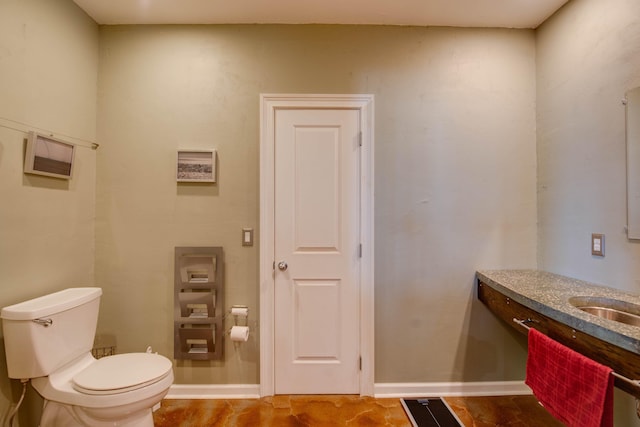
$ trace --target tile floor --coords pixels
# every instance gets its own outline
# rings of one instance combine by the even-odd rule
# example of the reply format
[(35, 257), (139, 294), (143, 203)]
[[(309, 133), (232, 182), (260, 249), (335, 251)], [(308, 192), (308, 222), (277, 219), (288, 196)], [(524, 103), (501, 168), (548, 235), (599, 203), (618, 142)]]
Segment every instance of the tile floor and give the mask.
[[(181, 400), (164, 400), (160, 409), (154, 413), (155, 427), (251, 427), (266, 426), (289, 427), (376, 426), (412, 427), (402, 407), (399, 399), (378, 399), (367, 397), (336, 395), (306, 395), (304, 396), (276, 396), (259, 399)], [(445, 399), (466, 427), (562, 427), (563, 425), (551, 417), (537, 402), (533, 396), (504, 396), (502, 397), (450, 397)]]

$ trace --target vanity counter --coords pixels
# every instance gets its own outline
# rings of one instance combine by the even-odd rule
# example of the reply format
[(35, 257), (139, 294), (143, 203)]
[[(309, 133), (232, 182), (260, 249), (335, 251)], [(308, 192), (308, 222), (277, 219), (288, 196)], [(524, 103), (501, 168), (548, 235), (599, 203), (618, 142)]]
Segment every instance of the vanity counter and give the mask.
[(640, 355), (640, 327), (633, 326), (602, 318), (587, 313), (575, 307), (569, 302), (569, 298), (582, 296), (611, 298), (635, 304), (640, 305), (640, 297), (615, 289), (547, 272), (534, 270), (482, 270), (476, 272), (478, 282), (483, 283), (523, 306), (574, 329), (631, 352)]
[(605, 319), (585, 312), (571, 304), (570, 298), (603, 298), (623, 301), (624, 303), (640, 305), (640, 297), (611, 288), (546, 272), (534, 270), (500, 270), (490, 271), (485, 270), (476, 272), (478, 283), (478, 299), (484, 303), (493, 314), (521, 333), (526, 334), (529, 328), (534, 328), (560, 343), (597, 362), (610, 367), (616, 373), (615, 385), (625, 391), (640, 399), (640, 386), (637, 381), (640, 377), (640, 327)]

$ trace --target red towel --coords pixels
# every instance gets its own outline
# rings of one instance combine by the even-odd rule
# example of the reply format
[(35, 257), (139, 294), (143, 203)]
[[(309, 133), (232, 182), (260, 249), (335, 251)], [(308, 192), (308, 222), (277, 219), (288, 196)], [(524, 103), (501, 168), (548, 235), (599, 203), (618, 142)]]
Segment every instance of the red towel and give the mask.
[(564, 346), (531, 327), (528, 336), (528, 353), (525, 382), (532, 390), (537, 399), (552, 415), (570, 427), (613, 427), (613, 382), (612, 369), (596, 362)]

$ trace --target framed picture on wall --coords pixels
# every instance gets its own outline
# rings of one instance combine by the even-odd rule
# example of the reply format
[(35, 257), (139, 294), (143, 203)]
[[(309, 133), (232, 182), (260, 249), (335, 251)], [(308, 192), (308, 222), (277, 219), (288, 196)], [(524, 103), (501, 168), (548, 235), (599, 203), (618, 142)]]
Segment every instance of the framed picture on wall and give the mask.
[(210, 150), (178, 150), (177, 155), (177, 159), (176, 178), (178, 182), (191, 182), (216, 183), (216, 150), (208, 149)]
[(24, 167), (24, 172), (30, 174), (35, 174), (64, 179), (72, 179), (73, 165), (75, 150), (75, 145), (65, 141), (31, 131), (28, 136)]

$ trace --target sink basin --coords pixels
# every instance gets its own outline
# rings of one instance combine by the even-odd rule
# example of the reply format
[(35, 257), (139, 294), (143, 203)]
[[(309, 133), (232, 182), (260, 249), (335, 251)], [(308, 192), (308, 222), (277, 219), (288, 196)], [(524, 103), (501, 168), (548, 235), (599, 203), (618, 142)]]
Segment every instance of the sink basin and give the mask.
[(606, 319), (611, 320), (629, 325), (640, 327), (640, 305), (638, 305), (624, 301), (605, 297), (570, 297), (569, 302), (575, 307), (587, 313)]

